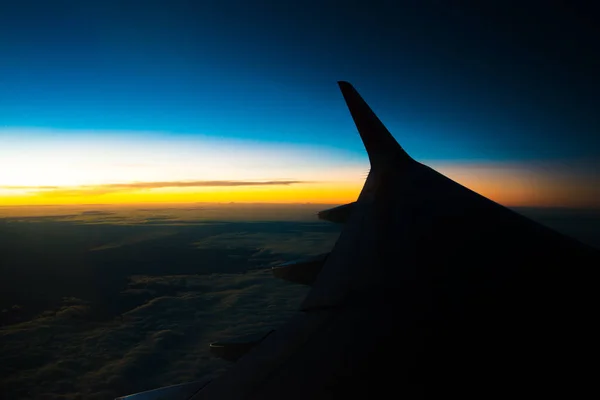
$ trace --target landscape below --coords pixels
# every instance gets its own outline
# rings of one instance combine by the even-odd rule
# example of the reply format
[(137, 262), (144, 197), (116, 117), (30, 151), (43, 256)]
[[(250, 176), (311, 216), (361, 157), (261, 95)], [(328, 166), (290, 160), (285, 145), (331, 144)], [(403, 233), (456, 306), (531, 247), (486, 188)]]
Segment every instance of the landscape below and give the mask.
[[(329, 251), (337, 239), (342, 226), (318, 220), (315, 213), (332, 205), (316, 204), (199, 204), (188, 205), (134, 206), (99, 206), (0, 207), (0, 377), (0, 391), (6, 398), (104, 399), (201, 378), (209, 374), (220, 374), (229, 364), (210, 355), (207, 348), (210, 342), (274, 329), (292, 315), (307, 292), (307, 288), (272, 278), (270, 267), (282, 262)], [(565, 209), (521, 208), (516, 211), (600, 249), (600, 212)]]

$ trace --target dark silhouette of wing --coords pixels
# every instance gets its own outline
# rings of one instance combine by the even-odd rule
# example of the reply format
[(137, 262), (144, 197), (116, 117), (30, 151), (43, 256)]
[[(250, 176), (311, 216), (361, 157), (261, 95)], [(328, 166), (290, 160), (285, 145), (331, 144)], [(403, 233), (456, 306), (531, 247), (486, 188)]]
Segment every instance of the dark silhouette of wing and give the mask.
[(202, 388), (192, 399), (293, 399), (371, 397), (437, 398), (452, 396), (463, 398), (495, 398), (545, 396), (581, 397), (594, 387), (593, 365), (598, 356), (596, 318), (597, 291), (596, 269), (600, 264), (599, 252), (522, 216), (470, 190), (409, 157), (352, 86), (346, 82), (338, 83), (370, 158), (371, 170), (357, 201), (346, 207), (321, 213), (345, 225), (337, 243), (325, 259), (298, 314), (251, 349), (225, 373)]

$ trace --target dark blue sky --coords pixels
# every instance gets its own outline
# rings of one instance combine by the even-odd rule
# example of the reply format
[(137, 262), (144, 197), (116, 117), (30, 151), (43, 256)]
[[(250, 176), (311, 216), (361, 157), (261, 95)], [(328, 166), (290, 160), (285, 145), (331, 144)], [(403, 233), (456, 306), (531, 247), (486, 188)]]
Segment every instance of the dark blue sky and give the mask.
[(0, 121), (4, 127), (35, 127), (74, 130), (162, 131), (174, 135), (202, 134), (265, 141), (342, 147), (363, 157), (363, 151), (336, 85), (338, 79), (352, 82), (398, 139), (417, 159), (535, 160), (600, 158), (599, 77), (598, 39), (591, 10), (573, 6), (555, 8), (548, 2), (525, 6), (518, 2), (474, 2), (470, 7), (451, 7), (444, 1), (293, 2), (267, 1), (33, 1), (3, 2), (0, 11)]

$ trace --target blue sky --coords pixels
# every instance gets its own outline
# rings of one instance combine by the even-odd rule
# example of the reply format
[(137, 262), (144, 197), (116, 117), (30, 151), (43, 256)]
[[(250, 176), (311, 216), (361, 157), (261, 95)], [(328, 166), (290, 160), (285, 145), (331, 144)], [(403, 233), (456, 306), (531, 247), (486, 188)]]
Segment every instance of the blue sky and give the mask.
[(515, 11), (502, 6), (459, 9), (430, 2), (348, 2), (345, 7), (330, 1), (289, 3), (232, 1), (212, 2), (178, 1), (24, 1), (4, 6), (0, 16), (0, 119), (5, 137), (21, 131), (20, 140), (42, 143), (54, 134), (80, 136), (111, 132), (133, 138), (217, 138), (258, 144), (313, 147), (317, 152), (335, 148), (332, 157), (359, 163), (367, 160), (335, 81), (350, 80), (401, 143), (417, 160), (502, 162), (568, 162), (574, 160), (596, 166), (592, 160), (600, 157), (596, 93), (599, 85), (594, 62), (591, 21), (585, 21), (585, 10), (525, 9)]

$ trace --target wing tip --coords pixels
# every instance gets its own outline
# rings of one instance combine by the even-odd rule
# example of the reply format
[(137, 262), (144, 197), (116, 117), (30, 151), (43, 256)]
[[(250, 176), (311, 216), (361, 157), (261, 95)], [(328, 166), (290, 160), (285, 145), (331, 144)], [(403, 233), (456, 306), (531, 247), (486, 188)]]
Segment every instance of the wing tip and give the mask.
[(394, 159), (402, 161), (411, 161), (412, 159), (400, 145), (383, 124), (358, 92), (353, 85), (346, 81), (341, 80), (337, 82), (369, 156), (372, 167), (375, 164), (387, 163)]

